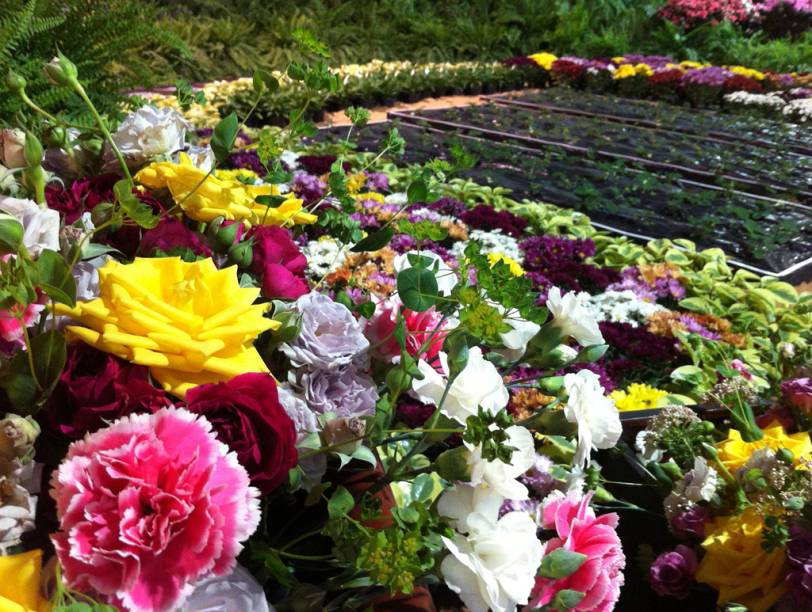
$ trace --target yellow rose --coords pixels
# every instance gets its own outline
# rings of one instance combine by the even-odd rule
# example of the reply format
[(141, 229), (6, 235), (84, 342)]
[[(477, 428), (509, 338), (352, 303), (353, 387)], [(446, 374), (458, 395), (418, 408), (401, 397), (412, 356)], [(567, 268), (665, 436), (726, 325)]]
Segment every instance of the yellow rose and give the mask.
[(812, 456), (812, 442), (807, 431), (787, 435), (781, 425), (775, 422), (768, 427), (764, 429), (764, 437), (760, 440), (749, 442), (743, 441), (740, 432), (734, 429), (730, 429), (727, 438), (716, 445), (720, 460), (731, 473), (745, 464), (755, 451), (767, 447), (776, 450), (785, 447), (793, 453), (797, 465), (802, 461), (808, 461)]
[(42, 550), (33, 550), (24, 553), (8, 556), (0, 556), (0, 612), (44, 612), (50, 610), (50, 604), (40, 595), (40, 587), (42, 560)]
[(558, 59), (556, 55), (549, 53), (545, 52), (541, 52), (529, 56), (529, 58), (538, 64), (539, 66), (548, 71), (551, 70), (552, 64)]
[(136, 364), (148, 366), (153, 377), (169, 392), (183, 398), (187, 390), (200, 384), (225, 381), (239, 374), (250, 372), (268, 372), (267, 367), (253, 345), (254, 339), (264, 331), (278, 328), (280, 323), (264, 316), (269, 304), (253, 304), (261, 291), (257, 288), (240, 288), (235, 266), (218, 271), (211, 258), (189, 263), (175, 257), (162, 258), (137, 258), (129, 265), (110, 260), (99, 271), (100, 296), (92, 301), (78, 302), (74, 309), (60, 303), (55, 309), (58, 314), (69, 316), (83, 324), (66, 326), (67, 335)]
[(732, 601), (745, 605), (750, 612), (765, 612), (780, 599), (786, 589), (783, 569), (785, 561), (785, 550), (778, 548), (769, 553), (761, 547), (763, 520), (754, 508), (749, 507), (739, 516), (718, 517), (713, 522), (709, 534), (702, 543), (705, 552), (695, 577), (697, 581), (710, 585), (718, 591), (718, 604), (722, 605)]
[(283, 203), (277, 206), (266, 206), (255, 201), (258, 196), (280, 195), (276, 185), (246, 185), (236, 180), (209, 175), (201, 169), (196, 167), (186, 153), (181, 153), (179, 163), (167, 162), (155, 162), (142, 169), (134, 178), (151, 189), (168, 188), (175, 201), (189, 218), (208, 223), (219, 217), (235, 221), (242, 221), (246, 226), (257, 225), (289, 225), (314, 223), (318, 218), (302, 209), (303, 202), (291, 193), (287, 194)]

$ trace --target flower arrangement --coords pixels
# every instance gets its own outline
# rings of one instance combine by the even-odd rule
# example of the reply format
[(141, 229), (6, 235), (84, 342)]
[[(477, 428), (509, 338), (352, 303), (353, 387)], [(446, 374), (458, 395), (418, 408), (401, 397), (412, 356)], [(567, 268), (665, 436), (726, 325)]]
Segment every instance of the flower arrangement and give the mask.
[[(0, 597), (30, 609), (198, 610), (209, 605), (264, 610), (271, 604), (362, 610), (394, 599), (411, 606), (438, 596), (475, 610), (610, 610), (618, 603), (630, 564), (619, 533), (627, 512), (646, 511), (623, 496), (599, 465), (620, 443), (626, 413), (657, 412), (636, 440), (644, 470), (663, 491), (665, 512), (684, 543), (652, 563), (651, 582), (657, 593), (681, 598), (698, 580), (718, 590), (720, 602), (742, 597), (757, 607), (786, 596), (805, 597), (808, 543), (803, 515), (809, 488), (808, 379), (796, 376), (812, 351), (807, 303), (784, 283), (731, 272), (722, 255), (660, 241), (643, 246), (597, 233), (584, 216), (538, 203), (516, 203), (494, 189), (447, 179), (456, 168), (441, 159), (419, 166), (396, 165), (404, 145), (396, 130), (388, 131), (376, 155), (355, 153), (348, 137), (337, 145), (301, 144), (314, 130), (300, 112), (282, 129), (251, 130), (233, 113), (199, 134), (172, 112), (148, 107), (132, 111), (113, 131), (100, 116), (95, 129), (69, 134), (64, 118), (47, 115), (25, 134), (21, 170), (0, 200), (0, 292), (3, 319), (0, 448), (0, 565), (15, 574), (0, 586)], [(310, 45), (308, 62), (291, 64), (287, 74), (312, 96), (340, 85)], [(49, 74), (95, 111), (71, 61), (61, 55), (48, 66)], [(698, 402), (726, 407), (732, 429), (703, 421), (691, 407)], [(757, 582), (734, 559), (755, 555), (775, 571)], [(257, 101), (277, 87), (275, 75), (258, 71), (250, 88)], [(355, 107), (346, 112), (356, 129), (369, 114)], [(37, 580), (44, 556), (55, 559), (46, 567), (43, 594)], [(723, 581), (735, 569), (744, 591)], [(41, 502), (43, 481), (56, 507)], [(753, 304), (752, 309), (730, 309), (730, 302)]]

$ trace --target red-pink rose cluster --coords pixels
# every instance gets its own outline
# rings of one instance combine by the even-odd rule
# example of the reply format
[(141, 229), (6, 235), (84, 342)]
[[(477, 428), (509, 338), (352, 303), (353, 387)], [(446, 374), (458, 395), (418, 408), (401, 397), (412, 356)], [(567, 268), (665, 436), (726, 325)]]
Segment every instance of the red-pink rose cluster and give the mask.
[(575, 492), (566, 496), (553, 494), (545, 503), (542, 516), (544, 529), (554, 529), (557, 535), (544, 543), (544, 556), (559, 548), (587, 556), (576, 572), (564, 578), (554, 580), (538, 576), (530, 602), (531, 607), (543, 607), (554, 600), (558, 592), (566, 589), (584, 593), (584, 598), (572, 609), (576, 612), (610, 612), (614, 608), (624, 581), (623, 570), (626, 562), (616, 530), (618, 516), (614, 513), (597, 516), (589, 504), (592, 494), (581, 496)]
[(129, 610), (169, 610), (180, 604), (193, 588), (193, 583), (203, 577), (229, 574), (244, 541), (255, 531), (260, 517), (257, 491), (249, 486), (249, 476), (225, 444), (218, 442), (208, 421), (183, 409), (167, 408), (152, 414), (129, 415), (71, 445), (67, 456), (52, 479), (52, 495), (56, 501), (61, 530), (52, 536), (65, 580), (72, 587)]

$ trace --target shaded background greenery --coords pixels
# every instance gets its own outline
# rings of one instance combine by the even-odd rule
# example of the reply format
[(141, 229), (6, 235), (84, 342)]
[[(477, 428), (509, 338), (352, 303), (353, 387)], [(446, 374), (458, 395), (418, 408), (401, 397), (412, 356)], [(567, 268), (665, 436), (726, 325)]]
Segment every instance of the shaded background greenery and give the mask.
[[(194, 81), (248, 75), (255, 67), (282, 68), (298, 55), (290, 33), (299, 28), (311, 29), (332, 49), (332, 64), (361, 63), (374, 59), (427, 61), (496, 60), (543, 50), (587, 56), (611, 56), (630, 52), (667, 54), (679, 59), (696, 59), (718, 63), (737, 63), (769, 70), (812, 70), (812, 33), (771, 39), (760, 33), (747, 33), (729, 23), (702, 26), (687, 33), (656, 15), (664, 0), (312, 0), (3, 0), (0, 4), (0, 75), (12, 67), (28, 79), (32, 97), (48, 109), (58, 110), (70, 105), (69, 95), (49, 87), (39, 74), (39, 64), (53, 56), (57, 46), (80, 66), (80, 75), (103, 107), (112, 108), (116, 93), (130, 88), (173, 83), (179, 76)], [(0, 89), (0, 117), (8, 118), (20, 106), (15, 97)]]

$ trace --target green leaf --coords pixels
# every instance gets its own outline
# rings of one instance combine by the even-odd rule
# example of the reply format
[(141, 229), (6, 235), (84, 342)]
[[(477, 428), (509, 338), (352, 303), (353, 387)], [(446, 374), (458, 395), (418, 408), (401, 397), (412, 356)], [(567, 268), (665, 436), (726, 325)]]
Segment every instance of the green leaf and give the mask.
[(263, 544), (252, 544), (250, 548), (250, 555), (251, 559), (262, 563), (265, 569), (275, 581), (281, 585), (289, 588), (294, 585), (295, 581), (290, 570), (282, 560), (277, 551)]
[(113, 190), (117, 200), (125, 214), (134, 221), (141, 227), (149, 229), (154, 228), (160, 220), (159, 216), (155, 214), (150, 206), (142, 202), (133, 194), (131, 183), (125, 179), (123, 179), (115, 183)]
[(72, 307), (75, 305), (76, 288), (74, 279), (67, 264), (61, 255), (55, 251), (49, 250), (43, 250), (35, 263), (37, 274), (37, 284), (55, 302), (66, 304)]
[(555, 597), (551, 604), (552, 608), (551, 609), (563, 611), (575, 608), (585, 596), (584, 592), (577, 591), (569, 589), (564, 589), (557, 592)]
[(553, 579), (559, 579), (568, 577), (578, 570), (586, 559), (586, 555), (561, 548), (557, 548), (543, 557), (540, 571), (540, 575), (546, 578)]
[(271, 93), (272, 93), (278, 90), (280, 85), (278, 80), (274, 77), (272, 73), (263, 69), (258, 69), (254, 71), (252, 80), (254, 89), (257, 94), (262, 94), (266, 90)]
[(239, 122), (236, 114), (232, 112), (224, 118), (220, 120), (214, 128), (210, 144), (212, 150), (218, 163), (223, 163), (231, 153), (239, 128)]
[(0, 214), (0, 255), (16, 254), (23, 243), (23, 228), (20, 222), (15, 218), (4, 214)]
[(370, 464), (373, 468), (377, 465), (377, 459), (373, 452), (368, 447), (364, 446), (359, 446), (353, 453), (350, 458), (365, 462)]
[(788, 283), (780, 281), (772, 281), (765, 284), (765, 289), (777, 297), (780, 301), (792, 304), (796, 303), (798, 300), (798, 292), (793, 286)]
[(406, 307), (416, 312), (424, 312), (435, 304), (438, 293), (438, 286), (434, 273), (423, 267), (411, 267), (400, 272), (397, 277), (397, 288), (401, 300)]
[(24, 416), (35, 413), (39, 403), (47, 397), (58, 380), (66, 362), (67, 355), (64, 336), (57, 330), (51, 330), (34, 337), (31, 342), (31, 353), (35, 378), (32, 374), (27, 352), (19, 351), (12, 360), (3, 380), (3, 385), (9, 398), (15, 407), (16, 412)]
[(355, 306), (352, 310), (357, 313), (364, 318), (369, 319), (373, 316), (376, 308), (375, 303), (370, 300), (370, 301), (363, 302)]
[(699, 367), (692, 365), (686, 365), (677, 368), (671, 372), (671, 378), (674, 380), (687, 382), (693, 385), (698, 385), (704, 380), (705, 374)]
[(417, 476), (412, 484), (411, 495), (413, 501), (424, 502), (430, 499), (434, 491), (435, 486), (435, 482), (430, 474), (423, 473)]
[(418, 179), (411, 182), (407, 188), (407, 199), (409, 203), (425, 202), (428, 197), (428, 189), (426, 183), (422, 179)]
[(387, 227), (370, 234), (353, 246), (350, 250), (353, 252), (357, 252), (376, 251), (386, 246), (390, 241), (394, 235), (394, 229), (391, 227)]
[(330, 518), (333, 519), (339, 518), (347, 514), (355, 505), (355, 501), (349, 491), (344, 486), (338, 486), (331, 497), (328, 502), (328, 513)]
[(695, 297), (686, 298), (679, 301), (679, 305), (687, 310), (698, 312), (710, 312), (711, 310), (709, 302), (705, 298)]

